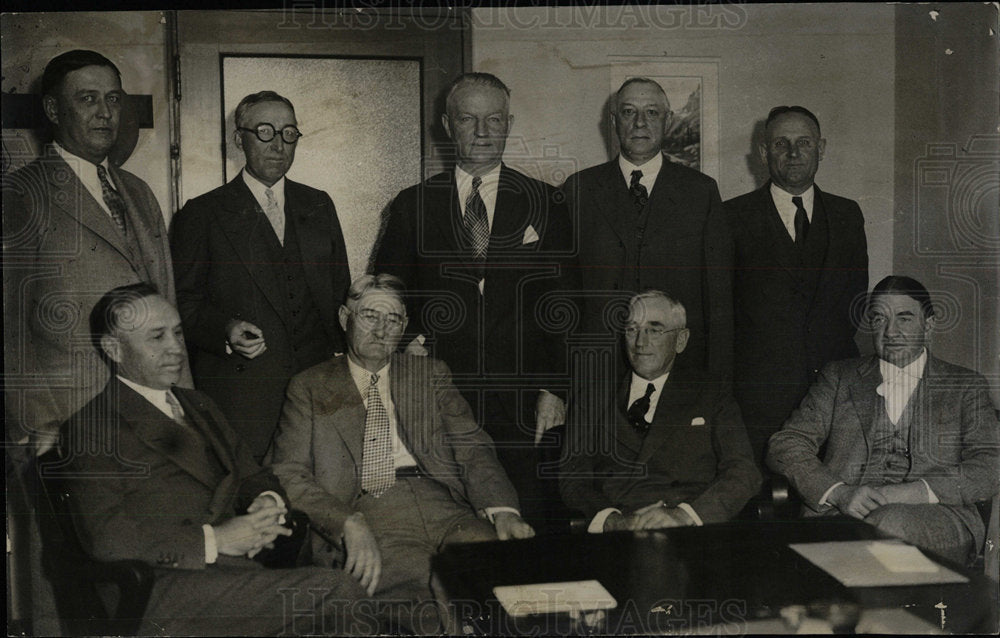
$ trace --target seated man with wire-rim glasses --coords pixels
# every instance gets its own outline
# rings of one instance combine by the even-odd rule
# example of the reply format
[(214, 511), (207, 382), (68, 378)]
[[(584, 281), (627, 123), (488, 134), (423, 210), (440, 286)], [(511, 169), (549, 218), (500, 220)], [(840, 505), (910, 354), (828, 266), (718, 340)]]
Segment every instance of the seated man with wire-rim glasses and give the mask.
[(728, 389), (714, 375), (686, 368), (673, 370), (675, 357), (684, 351), (689, 337), (684, 306), (660, 291), (648, 291), (631, 298), (623, 340), (631, 370), (622, 378), (576, 379), (573, 390), (589, 399), (574, 400), (560, 472), (560, 490), (566, 505), (587, 515), (589, 532), (647, 529), (708, 524), (732, 519), (757, 492), (761, 482), (738, 406)]
[(453, 384), (448, 366), (434, 358), (396, 353), (407, 322), (403, 282), (390, 274), (365, 275), (354, 281), (338, 314), (347, 338), (347, 355), (334, 357), (292, 378), (274, 442), (272, 468), (295, 505), (310, 516), (314, 535), (314, 560), (320, 565), (338, 565), (355, 577), (377, 600), (400, 607), (395, 617), (401, 628), (419, 635), (440, 632), (438, 613), (432, 597), (430, 558), (448, 543), (531, 537), (535, 531), (520, 517), (517, 494), (496, 457), (491, 439), (474, 420), (469, 406)]

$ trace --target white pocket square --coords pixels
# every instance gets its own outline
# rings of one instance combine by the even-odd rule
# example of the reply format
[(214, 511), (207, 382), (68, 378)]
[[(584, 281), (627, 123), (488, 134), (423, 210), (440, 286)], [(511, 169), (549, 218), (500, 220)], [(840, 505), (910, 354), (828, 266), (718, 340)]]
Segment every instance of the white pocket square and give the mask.
[(529, 225), (525, 231), (522, 240), (522, 245), (537, 242), (539, 239), (539, 237), (533, 226)]
[(702, 417), (696, 417), (692, 420), (690, 425), (694, 426), (705, 425), (706, 423), (705, 419)]

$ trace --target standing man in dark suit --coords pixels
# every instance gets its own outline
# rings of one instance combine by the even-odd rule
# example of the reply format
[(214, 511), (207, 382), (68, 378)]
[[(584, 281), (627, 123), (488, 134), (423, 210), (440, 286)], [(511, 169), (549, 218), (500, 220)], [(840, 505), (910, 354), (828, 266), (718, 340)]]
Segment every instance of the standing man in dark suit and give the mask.
[(625, 378), (576, 380), (587, 400), (573, 402), (568, 427), (568, 440), (561, 470), (560, 487), (566, 504), (590, 517), (589, 532), (699, 525), (726, 521), (734, 517), (757, 491), (762, 477), (754, 464), (740, 412), (728, 388), (718, 377), (702, 371), (675, 366), (675, 357), (686, 349), (690, 338), (683, 305), (659, 291), (648, 291), (635, 296), (630, 302), (623, 342), (631, 369)]
[(517, 489), (526, 519), (540, 526), (550, 519), (545, 512), (558, 501), (556, 481), (539, 477), (539, 460), (554, 446), (543, 433), (565, 421), (565, 402), (557, 388), (566, 385), (567, 357), (562, 336), (545, 324), (546, 302), (559, 291), (574, 289), (576, 277), (572, 230), (566, 209), (556, 189), (513, 170), (501, 162), (513, 118), (509, 111), (509, 89), (494, 75), (472, 72), (458, 78), (451, 86), (441, 123), (456, 146), (457, 166), (453, 172), (442, 173), (401, 192), (390, 206), (386, 228), (375, 253), (374, 270), (395, 275), (405, 282), (413, 300), (413, 335), (409, 351), (428, 349), (451, 367), (458, 387), (472, 407), (476, 419), (494, 439), (500, 460)]
[(932, 300), (925, 286), (907, 276), (888, 276), (876, 285), (868, 300), (866, 313), (877, 355), (829, 363), (780, 431), (772, 436), (767, 455), (768, 466), (786, 476), (804, 500), (804, 516), (843, 514), (860, 519), (878, 528), (964, 565), (984, 544), (985, 527), (975, 503), (993, 498), (1000, 489), (1000, 423), (989, 396), (989, 384), (980, 374), (933, 357), (928, 348), (936, 320)]
[(862, 300), (868, 285), (868, 261), (863, 214), (855, 201), (822, 192), (813, 181), (826, 147), (817, 118), (802, 106), (772, 108), (766, 121), (765, 139), (759, 146), (760, 160), (767, 164), (772, 179), (761, 188), (725, 203), (736, 243), (735, 300), (736, 331), (734, 388), (758, 463), (763, 461), (767, 439), (782, 426), (827, 362), (858, 355), (851, 306)]
[(348, 355), (335, 357), (296, 376), (291, 382), (275, 442), (272, 468), (295, 503), (309, 515), (317, 535), (313, 553), (319, 564), (329, 566), (336, 560), (378, 599), (422, 604), (404, 611), (403, 624), (417, 634), (437, 633), (437, 615), (421, 616), (418, 612), (432, 612), (430, 558), (448, 543), (531, 537), (534, 532), (519, 516), (517, 494), (495, 456), (490, 437), (478, 427), (465, 400), (452, 383), (448, 366), (433, 358), (395, 353), (407, 322), (402, 282), (392, 275), (364, 275), (354, 282), (339, 315), (346, 333)]
[(113, 289), (96, 304), (91, 319), (94, 341), (116, 373), (103, 391), (69, 420), (63, 432), (64, 470), (84, 548), (98, 560), (142, 560), (156, 566), (156, 577), (140, 633), (176, 635), (279, 635), (287, 631), (323, 634), (357, 633), (348, 603), (363, 596), (363, 591), (346, 575), (321, 568), (267, 569), (250, 558), (292, 531), (282, 525), (288, 499), (274, 476), (255, 462), (243, 438), (231, 429), (211, 399), (199, 392), (175, 387), (187, 358), (180, 318), (173, 306), (147, 283)]
[(686, 308), (690, 338), (685, 359), (679, 365), (706, 369), (727, 378), (732, 374), (732, 242), (714, 179), (671, 161), (662, 154), (664, 135), (671, 117), (670, 105), (661, 86), (648, 78), (631, 78), (617, 91), (610, 117), (620, 146), (619, 158), (572, 175), (563, 186), (575, 222), (581, 230), (579, 260), (581, 266), (585, 330), (593, 334), (610, 336), (620, 328), (607, 325), (609, 306), (624, 304), (633, 294), (648, 289), (667, 290)]
[[(107, 155), (117, 141), (124, 93), (118, 68), (109, 60), (95, 51), (73, 50), (51, 59), (42, 76), (42, 106), (53, 128), (54, 141), (37, 160), (3, 180), (5, 406), (7, 439), (16, 443), (34, 438), (33, 446), (44, 452), (61, 423), (101, 391), (109, 379), (108, 368), (89, 345), (87, 319), (99, 296), (113, 287), (140, 282), (154, 283), (168, 300), (174, 301), (174, 281), (164, 219), (152, 191), (142, 179), (110, 163)], [(181, 377), (185, 385), (192, 385), (186, 366)]]
[(173, 221), (171, 241), (175, 264), (179, 309), (192, 353), (194, 377), (198, 388), (213, 398), (236, 430), (246, 438), (255, 457), (261, 459), (269, 446), (280, 412), (288, 380), (297, 373), (344, 350), (336, 313), (337, 304), (351, 284), (345, 244), (334, 204), (326, 193), (284, 178), (292, 164), (300, 135), (292, 103), (270, 90), (246, 96), (236, 108), (236, 144), (246, 155), (246, 167), (233, 181), (187, 203)]

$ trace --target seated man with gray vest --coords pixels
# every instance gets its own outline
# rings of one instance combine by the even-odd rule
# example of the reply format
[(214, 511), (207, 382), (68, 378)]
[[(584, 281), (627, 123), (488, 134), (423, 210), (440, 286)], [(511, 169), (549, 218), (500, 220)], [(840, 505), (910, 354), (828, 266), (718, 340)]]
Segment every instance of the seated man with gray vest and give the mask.
[(943, 361), (929, 354), (928, 345), (936, 321), (932, 301), (926, 287), (910, 277), (890, 276), (877, 283), (867, 301), (867, 320), (871, 328), (876, 355), (829, 363), (798, 408), (770, 440), (767, 461), (771, 469), (786, 476), (805, 501), (804, 516), (843, 514), (862, 519), (879, 529), (959, 563), (965, 563), (983, 544), (986, 529), (974, 503), (991, 498), (998, 490), (998, 454), (1000, 450), (1000, 430), (985, 378), (975, 372)]

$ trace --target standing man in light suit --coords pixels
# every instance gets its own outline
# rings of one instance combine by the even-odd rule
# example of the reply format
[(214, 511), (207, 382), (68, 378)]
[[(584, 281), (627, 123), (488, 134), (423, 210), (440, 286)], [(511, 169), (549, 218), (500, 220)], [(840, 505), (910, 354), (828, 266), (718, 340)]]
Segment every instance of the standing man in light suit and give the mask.
[(538, 464), (559, 444), (545, 436), (546, 431), (565, 422), (565, 398), (556, 388), (566, 385), (567, 357), (563, 336), (545, 326), (545, 301), (558, 292), (575, 290), (577, 276), (573, 232), (563, 198), (554, 187), (523, 175), (501, 162), (514, 117), (509, 112), (509, 89), (495, 75), (471, 72), (454, 80), (447, 95), (447, 111), (440, 118), (457, 151), (457, 167), (401, 192), (390, 206), (387, 224), (375, 253), (374, 270), (395, 275), (405, 282), (413, 300), (411, 352), (420, 344), (450, 366), (460, 391), (472, 407), (475, 418), (496, 442), (498, 456), (518, 491), (526, 519), (539, 527), (555, 519), (550, 507), (559, 503), (555, 478), (541, 478)]
[(620, 148), (619, 157), (569, 176), (563, 187), (580, 234), (579, 262), (588, 267), (581, 269), (585, 331), (610, 336), (619, 328), (606, 325), (609, 304), (623, 304), (633, 295), (649, 288), (667, 291), (685, 307), (690, 336), (685, 357), (677, 365), (709, 370), (727, 380), (731, 376), (733, 337), (732, 294), (732, 242), (716, 182), (708, 176), (669, 160), (663, 153), (664, 136), (672, 116), (666, 94), (658, 83), (648, 78), (629, 78), (616, 93), (610, 116)]
[[(73, 50), (51, 59), (42, 75), (42, 106), (53, 128), (54, 140), (34, 162), (3, 180), (5, 410), (7, 440), (17, 442), (34, 439), (33, 446), (43, 452), (61, 423), (102, 390), (110, 375), (105, 364), (89, 345), (87, 321), (91, 309), (104, 292), (117, 286), (141, 282), (155, 284), (172, 303), (175, 298), (172, 266), (163, 215), (151, 189), (142, 179), (110, 163), (107, 156), (117, 140), (124, 94), (118, 69), (110, 60), (95, 51)], [(182, 384), (192, 385), (186, 364), (181, 376)]]
[(245, 96), (236, 109), (236, 143), (246, 156), (246, 167), (231, 182), (188, 202), (174, 219), (171, 234), (180, 311), (192, 356), (196, 386), (213, 398), (236, 430), (245, 436), (256, 459), (262, 459), (270, 443), (279, 416), (287, 382), (295, 374), (343, 350), (343, 337), (336, 317), (337, 301), (343, 298), (350, 283), (345, 241), (333, 202), (327, 193), (287, 179), (300, 136), (292, 102), (271, 90)]
[(770, 181), (758, 190), (725, 202), (736, 246), (734, 286), (735, 340), (734, 388), (758, 463), (763, 461), (767, 439), (782, 426), (827, 362), (857, 356), (852, 305), (863, 299), (868, 283), (868, 258), (863, 216), (857, 202), (821, 191), (813, 181), (827, 147), (816, 116), (802, 106), (772, 108), (758, 153), (770, 172)]

